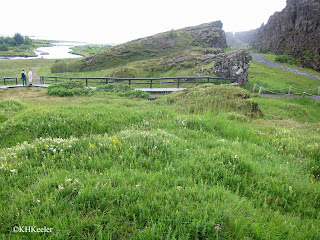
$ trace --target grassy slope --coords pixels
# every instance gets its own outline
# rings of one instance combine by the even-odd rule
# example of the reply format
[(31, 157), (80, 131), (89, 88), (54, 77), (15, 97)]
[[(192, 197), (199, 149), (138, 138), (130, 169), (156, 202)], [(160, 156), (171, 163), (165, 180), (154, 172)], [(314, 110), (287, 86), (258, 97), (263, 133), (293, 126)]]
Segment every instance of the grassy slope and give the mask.
[[(280, 64), (297, 70), (298, 70), (306, 72), (312, 74), (320, 76), (320, 73), (312, 69), (299, 67), (296, 65), (294, 65), (286, 63), (282, 63)], [(276, 62), (275, 60), (278, 55), (277, 55), (270, 53), (266, 53), (268, 54), (263, 54), (263, 56), (274, 62)]]
[[(249, 78), (250, 78), (248, 86), (244, 87), (247, 89), (253, 90), (253, 86), (255, 83), (268, 89), (279, 89), (291, 86), (301, 89), (311, 89), (316, 88), (320, 86), (320, 82), (318, 80), (312, 79), (296, 74), (286, 71), (279, 69), (275, 69), (253, 61), (250, 66), (249, 71)], [(314, 90), (313, 94), (317, 94), (317, 90)]]
[[(4, 238), (10, 236), (14, 239), (20, 237), (45, 239), (49, 236), (60, 239), (76, 238), (125, 239), (157, 239), (161, 238), (196, 239), (316, 239), (320, 237), (319, 227), (319, 181), (320, 103), (307, 99), (270, 99), (254, 98), (265, 116), (251, 119), (246, 115), (250, 101), (237, 98), (244, 94), (235, 89), (221, 89), (213, 95), (208, 88), (170, 95), (168, 103), (165, 97), (152, 102), (144, 100), (122, 98), (114, 94), (105, 94), (88, 97), (56, 98), (47, 96), (44, 89), (27, 89), (0, 90), (1, 132), (1, 182), (0, 195), (2, 200), (0, 232)], [(12, 226), (22, 226), (53, 227), (53, 234), (35, 233), (12, 233)], [(257, 75), (262, 69), (268, 77), (272, 74), (268, 69), (253, 65), (251, 74)], [(216, 93), (226, 91), (221, 95)], [(285, 81), (294, 81), (290, 78)]]

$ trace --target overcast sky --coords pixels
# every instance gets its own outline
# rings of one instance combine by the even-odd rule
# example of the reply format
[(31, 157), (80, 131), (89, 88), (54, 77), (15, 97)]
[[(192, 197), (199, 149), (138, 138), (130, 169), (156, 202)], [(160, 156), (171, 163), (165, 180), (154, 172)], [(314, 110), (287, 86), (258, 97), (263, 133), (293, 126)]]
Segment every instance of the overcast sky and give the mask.
[(223, 22), (225, 32), (231, 32), (244, 31), (257, 28), (271, 16), (274, 12), (282, 10), (286, 4), (286, 0), (171, 0), (54, 0), (50, 1), (40, 0), (5, 0), (1, 5), (0, 35), (7, 34), (12, 35), (17, 32), (23, 35), (35, 36), (57, 40), (64, 40), (83, 41), (93, 43), (121, 43), (162, 32), (219, 20)]

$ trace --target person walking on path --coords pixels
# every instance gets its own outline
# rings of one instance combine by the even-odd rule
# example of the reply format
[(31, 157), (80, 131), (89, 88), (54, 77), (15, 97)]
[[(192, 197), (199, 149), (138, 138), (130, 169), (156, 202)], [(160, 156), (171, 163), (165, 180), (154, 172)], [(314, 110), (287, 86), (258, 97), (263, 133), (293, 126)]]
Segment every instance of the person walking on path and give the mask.
[(29, 69), (28, 78), (29, 82), (29, 86), (32, 86), (32, 73), (31, 69)]
[(24, 69), (21, 73), (21, 77), (23, 81), (23, 86), (26, 86), (26, 73)]

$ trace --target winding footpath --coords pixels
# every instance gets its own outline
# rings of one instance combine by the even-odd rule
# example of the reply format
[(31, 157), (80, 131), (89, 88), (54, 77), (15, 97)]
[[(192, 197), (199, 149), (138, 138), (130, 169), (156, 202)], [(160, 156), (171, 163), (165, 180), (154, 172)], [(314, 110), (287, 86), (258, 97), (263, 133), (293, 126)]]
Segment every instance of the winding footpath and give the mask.
[(251, 53), (252, 58), (257, 62), (268, 66), (274, 68), (280, 69), (294, 73), (305, 76), (309, 78), (312, 78), (320, 81), (320, 76), (319, 76), (312, 74), (308, 73), (298, 70), (283, 66), (279, 64), (275, 63), (264, 57), (260, 54), (256, 53)]
[[(280, 69), (294, 73), (310, 78), (315, 79), (320, 81), (320, 76), (315, 75), (298, 70), (283, 66), (279, 64), (275, 63), (264, 57), (260, 54), (256, 53), (251, 53), (252, 59), (261, 64), (263, 64), (273, 68)], [(279, 95), (271, 94), (261, 94), (262, 97), (278, 97), (293, 98), (297, 98), (301, 96), (282, 94), (284, 95), (277, 94)], [(317, 101), (320, 101), (320, 96), (307, 96)]]

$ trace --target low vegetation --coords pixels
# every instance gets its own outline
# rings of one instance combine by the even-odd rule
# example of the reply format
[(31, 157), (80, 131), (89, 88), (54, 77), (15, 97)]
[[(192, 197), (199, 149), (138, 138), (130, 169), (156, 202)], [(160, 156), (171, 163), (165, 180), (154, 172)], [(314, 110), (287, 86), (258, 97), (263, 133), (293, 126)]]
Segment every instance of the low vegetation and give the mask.
[(84, 56), (85, 57), (93, 56), (94, 55), (102, 52), (107, 50), (108, 49), (112, 47), (112, 45), (96, 44), (89, 44), (91, 45), (79, 46), (72, 47), (72, 53)]
[[(77, 238), (126, 239), (158, 239), (162, 238), (195, 239), (314, 239), (320, 238), (319, 225), (320, 179), (319, 122), (320, 104), (309, 99), (264, 99), (251, 95), (249, 91), (237, 87), (204, 85), (158, 98), (154, 101), (120, 96), (122, 86), (109, 86), (89, 96), (58, 97), (47, 95), (46, 90), (33, 88), (5, 90), (0, 92), (0, 110), (2, 122), (0, 129), (1, 147), (0, 166), (1, 180), (0, 195), (2, 200), (0, 233), (2, 237), (44, 239), (50, 238), (67, 239)], [(13, 233), (13, 226), (53, 227), (52, 233)]]

